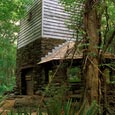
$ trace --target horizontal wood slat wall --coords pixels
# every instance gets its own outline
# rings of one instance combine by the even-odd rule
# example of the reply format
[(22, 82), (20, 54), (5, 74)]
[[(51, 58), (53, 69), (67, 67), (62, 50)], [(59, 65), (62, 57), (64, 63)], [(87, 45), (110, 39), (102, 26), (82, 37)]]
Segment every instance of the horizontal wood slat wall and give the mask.
[(21, 24), (20, 29), (18, 43), (18, 49), (24, 46), (25, 46), (30, 43), (34, 41), (40, 37), (41, 37), (41, 32), (42, 16), (42, 1), (40, 0), (37, 1), (37, 0), (35, 2), (28, 12), (24, 19), (21, 20)]
[(65, 39), (67, 40), (73, 38), (73, 31), (69, 29), (68, 28), (66, 23), (67, 23), (71, 24), (69, 19), (70, 15), (70, 14), (64, 11), (64, 7), (59, 3), (59, 0), (35, 0), (34, 3), (29, 9), (26, 16), (21, 20), (21, 24), (20, 29), (18, 43), (18, 49), (25, 46), (30, 43), (36, 40), (37, 39), (41, 38), (45, 39), (46, 38), (61, 39)]
[(66, 24), (66, 22), (67, 20), (70, 24), (69, 17), (70, 17), (69, 13), (65, 12), (63, 7), (59, 2), (59, 0), (44, 0), (43, 5), (44, 8), (42, 9), (44, 9), (43, 14), (43, 37), (47, 37), (59, 39), (65, 39), (67, 40), (73, 38), (73, 31), (69, 29), (68, 28)]

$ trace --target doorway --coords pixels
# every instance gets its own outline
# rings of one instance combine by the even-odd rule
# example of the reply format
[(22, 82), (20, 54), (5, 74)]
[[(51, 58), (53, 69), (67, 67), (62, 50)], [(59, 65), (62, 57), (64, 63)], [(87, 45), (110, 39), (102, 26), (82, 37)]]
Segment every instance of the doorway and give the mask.
[(27, 68), (29, 69), (23, 69), (21, 73), (21, 94), (24, 95), (33, 95), (34, 91), (33, 90), (33, 69), (31, 68)]

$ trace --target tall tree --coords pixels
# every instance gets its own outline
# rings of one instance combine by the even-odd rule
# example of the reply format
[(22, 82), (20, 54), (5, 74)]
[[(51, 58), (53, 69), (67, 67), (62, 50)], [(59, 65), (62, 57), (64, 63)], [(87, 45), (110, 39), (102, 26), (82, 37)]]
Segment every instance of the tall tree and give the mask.
[(12, 78), (15, 74), (15, 68), (16, 48), (16, 40), (18, 36), (19, 26), (19, 20), (23, 17), (26, 10), (27, 4), (30, 4), (31, 2), (31, 0), (1, 0), (0, 3), (0, 84), (10, 85), (9, 84), (9, 82), (12, 82)]
[[(76, 15), (77, 15), (78, 18), (79, 16), (76, 12), (76, 14), (72, 14), (74, 12), (71, 12), (71, 11), (78, 10), (82, 7), (81, 6), (77, 4), (82, 4), (83, 12), (80, 12), (83, 18), (80, 23), (77, 23), (76, 27), (72, 28), (75, 29), (77, 29), (81, 31), (82, 29), (83, 33), (85, 33), (83, 38), (86, 45), (85, 45), (83, 61), (84, 63), (83, 71), (85, 80), (85, 98), (87, 101), (87, 105), (90, 106), (93, 100), (96, 100), (98, 104), (100, 104), (102, 93), (101, 88), (102, 80), (106, 85), (106, 82), (102, 72), (101, 71), (99, 67), (102, 64), (103, 56), (107, 51), (115, 53), (114, 48), (113, 46), (112, 48), (112, 44), (114, 44), (115, 34), (115, 30), (114, 26), (115, 24), (113, 18), (114, 13), (112, 9), (115, 9), (115, 2), (112, 0), (63, 0), (64, 5), (65, 3), (65, 9), (68, 5), (71, 13), (73, 18)], [(100, 73), (101, 75), (103, 80), (100, 79)], [(75, 6), (76, 4), (77, 8), (72, 6)], [(84, 24), (82, 25), (78, 25), (82, 23)], [(106, 98), (104, 98), (105, 100), (103, 101), (106, 101)], [(73, 21), (77, 21), (79, 20), (75, 20)]]
[(86, 97), (88, 101), (89, 105), (91, 105), (92, 101), (95, 100), (98, 102), (99, 102), (100, 91), (98, 90), (100, 90), (100, 86), (99, 71), (98, 64), (99, 66), (99, 49), (98, 47), (100, 43), (101, 45), (100, 40), (100, 26), (101, 18), (99, 14), (98, 15), (97, 7), (99, 3), (99, 1), (87, 0), (85, 3), (84, 21), (84, 24), (86, 33), (86, 37), (87, 41), (89, 44), (87, 48), (87, 51), (85, 57), (86, 62), (84, 66), (85, 66), (85, 67), (84, 71), (85, 69), (86, 85), (85, 83), (86, 87)]

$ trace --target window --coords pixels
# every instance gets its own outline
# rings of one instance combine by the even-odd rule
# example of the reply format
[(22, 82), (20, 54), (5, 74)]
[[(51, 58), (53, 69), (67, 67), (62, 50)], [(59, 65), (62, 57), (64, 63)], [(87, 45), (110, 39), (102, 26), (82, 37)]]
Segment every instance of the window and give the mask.
[(32, 12), (29, 12), (27, 21), (31, 21), (32, 19)]

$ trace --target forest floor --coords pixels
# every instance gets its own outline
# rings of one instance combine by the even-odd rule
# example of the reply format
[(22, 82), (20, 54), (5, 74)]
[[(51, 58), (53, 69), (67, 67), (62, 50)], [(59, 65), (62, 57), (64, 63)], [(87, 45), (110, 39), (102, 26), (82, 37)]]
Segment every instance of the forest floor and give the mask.
[[(40, 101), (38, 100), (41, 99), (39, 96), (17, 96), (15, 97), (8, 97), (8, 98), (3, 100), (0, 105), (1, 105), (0, 108), (0, 115), (8, 115), (9, 112), (13, 110), (14, 111), (15, 111), (19, 108), (18, 107), (24, 110), (24, 111), (28, 109), (28, 111), (31, 107), (32, 114), (30, 115), (37, 115), (37, 111), (36, 113), (37, 108), (36, 108), (38, 105)], [(43, 114), (43, 115), (47, 115), (44, 111)]]

